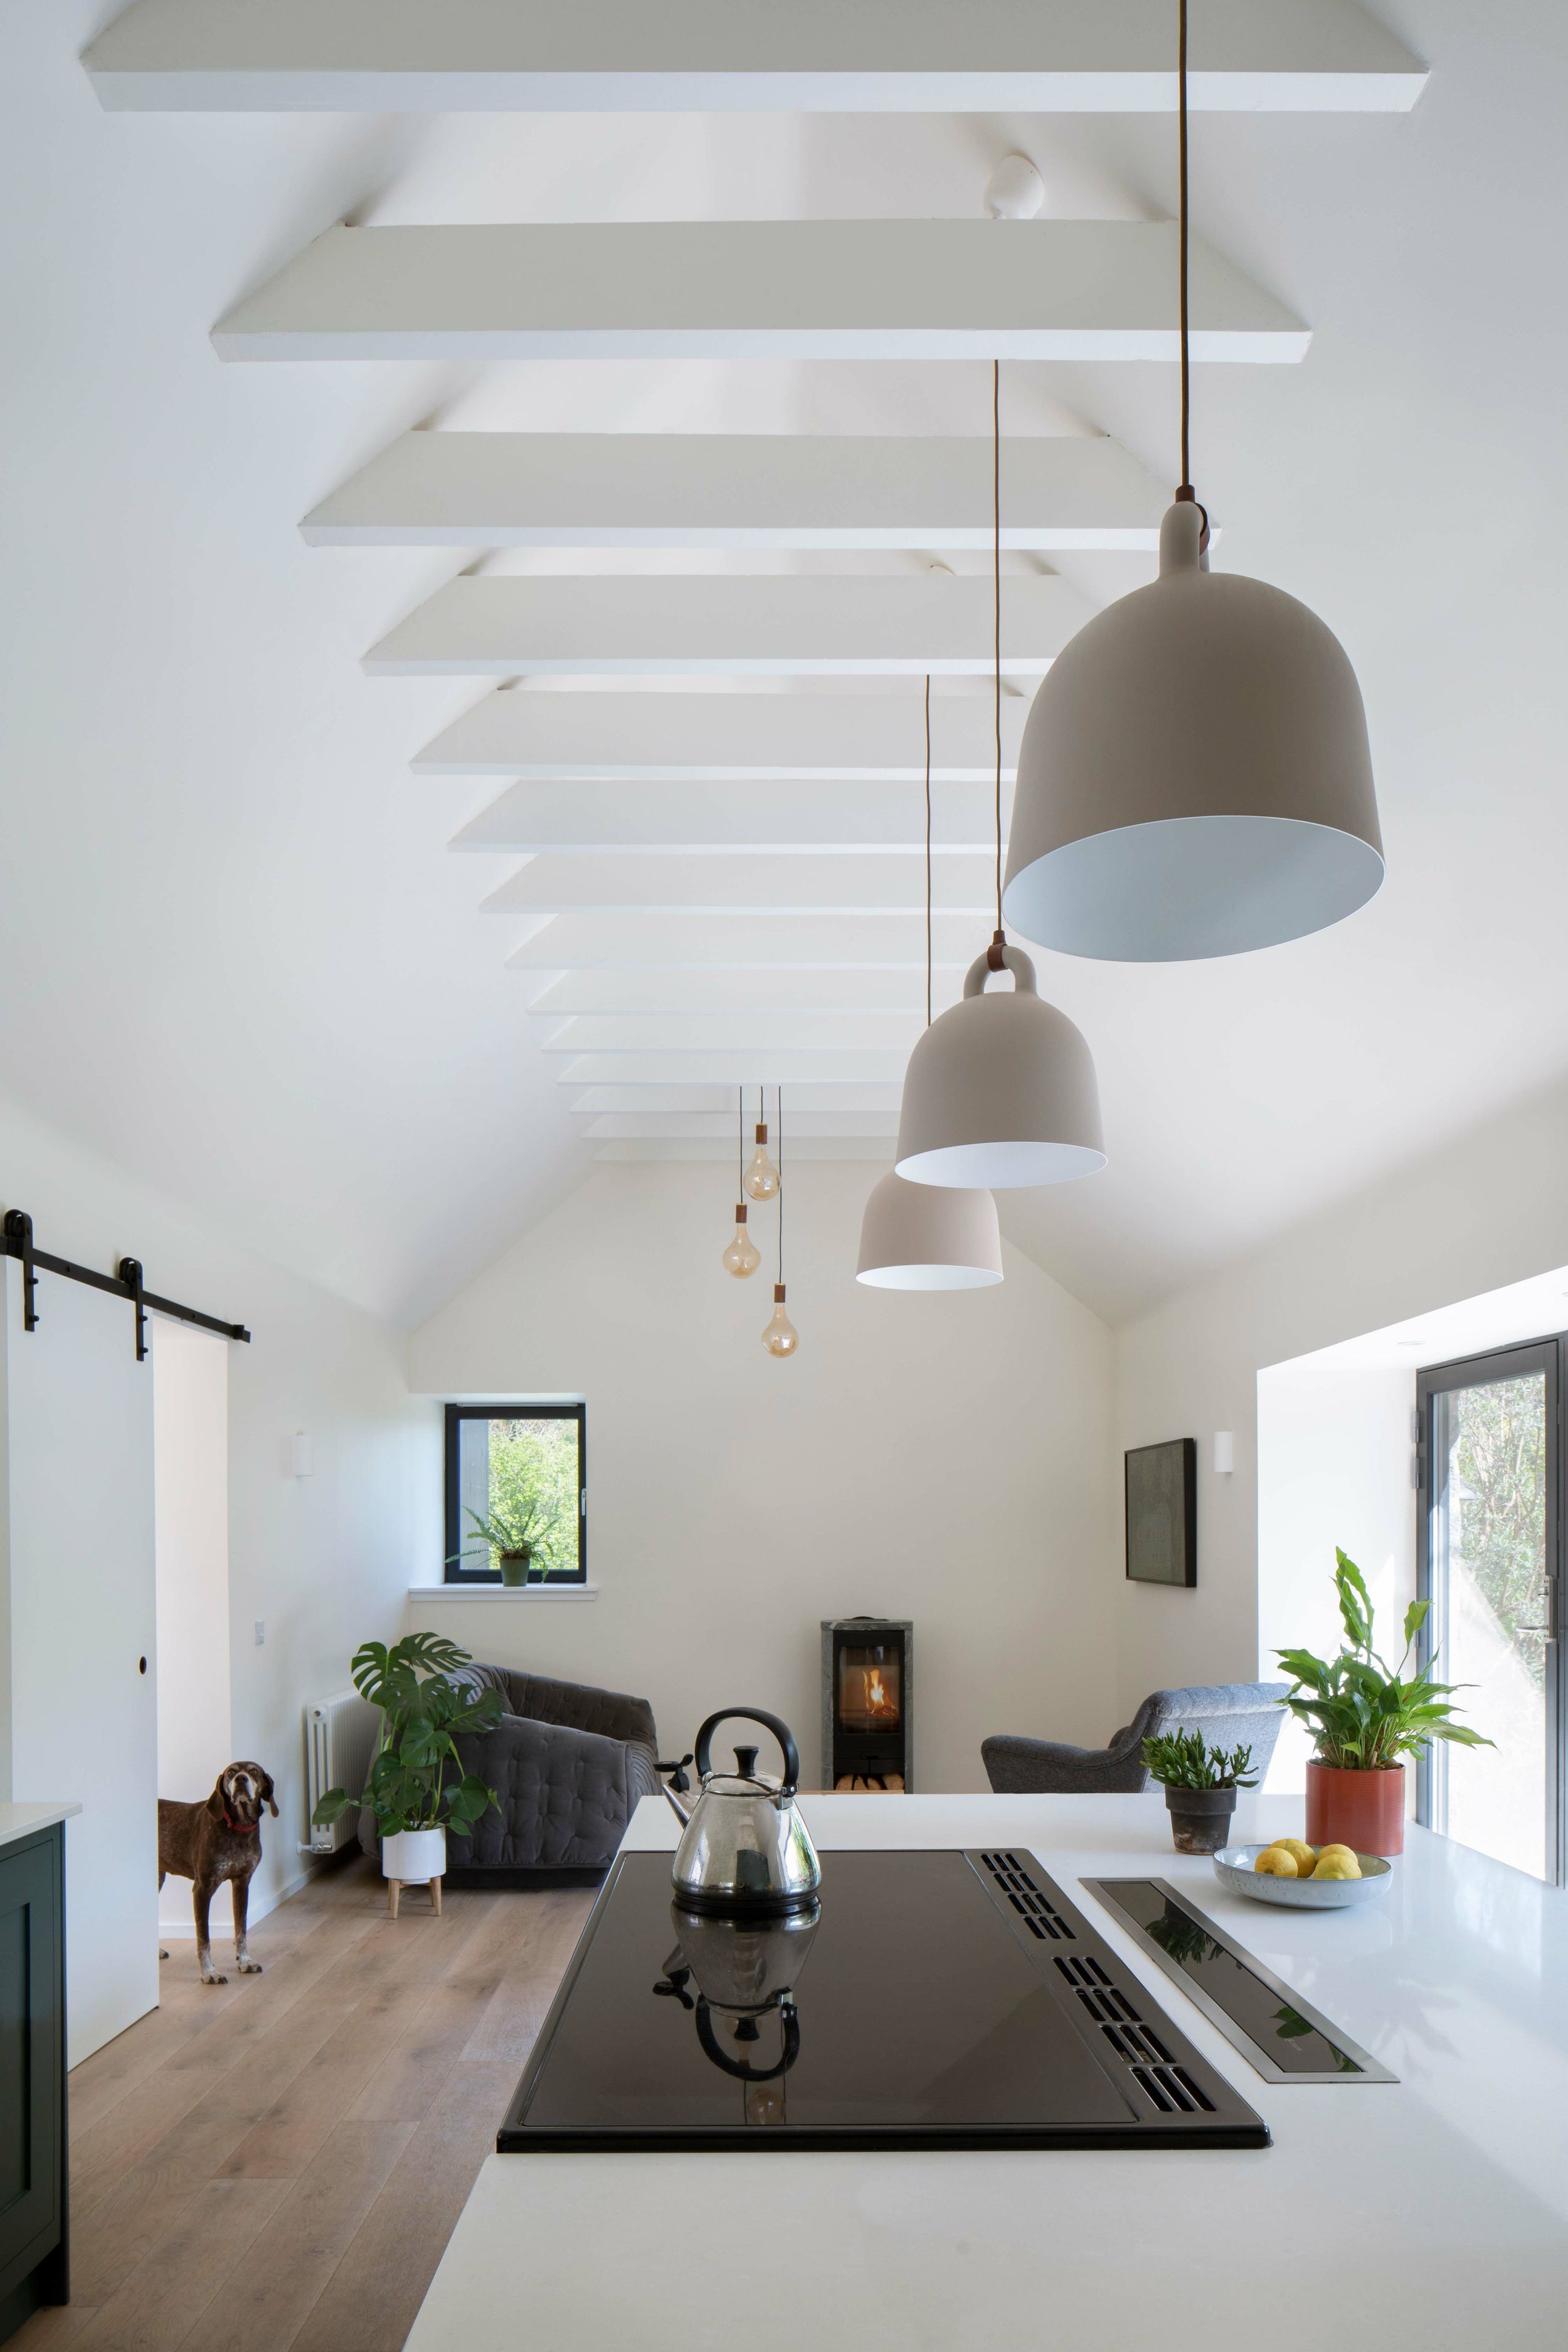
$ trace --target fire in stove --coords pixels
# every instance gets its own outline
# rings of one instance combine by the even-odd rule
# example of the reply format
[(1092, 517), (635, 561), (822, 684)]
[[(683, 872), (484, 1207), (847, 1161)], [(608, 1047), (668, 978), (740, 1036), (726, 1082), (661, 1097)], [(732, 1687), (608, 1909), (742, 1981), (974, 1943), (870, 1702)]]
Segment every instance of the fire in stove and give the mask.
[(845, 1727), (854, 1730), (893, 1729), (899, 1725), (900, 1715), (897, 1663), (845, 1653), (840, 1662), (839, 1720)]

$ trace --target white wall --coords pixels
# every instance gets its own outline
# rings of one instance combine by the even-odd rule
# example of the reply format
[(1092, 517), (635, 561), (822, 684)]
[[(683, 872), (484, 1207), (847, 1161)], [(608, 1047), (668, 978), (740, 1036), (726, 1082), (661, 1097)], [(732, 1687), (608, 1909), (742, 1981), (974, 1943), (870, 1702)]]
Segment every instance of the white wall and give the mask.
[[(153, 1322), (158, 1788), (160, 1795), (189, 1802), (212, 1787), (233, 1757), (228, 1571), (227, 1379), (230, 1342), (168, 1318)], [(194, 1932), (190, 1884), (171, 1878), (159, 1893), (161, 1932)]]
[[(930, 1790), (984, 1788), (980, 1738), (1008, 1729), (1100, 1741), (1112, 1729), (1109, 1440), (1110, 1339), (1096, 1317), (1010, 1247), (1004, 1285), (988, 1292), (939, 1297), (874, 1292), (852, 1280), (861, 1207), (879, 1169), (816, 1161), (787, 1171), (786, 1276), (800, 1354), (776, 1362), (759, 1345), (772, 1306), (770, 1258), (747, 1283), (725, 1276), (719, 1257), (732, 1231), (732, 1176), (711, 1166), (608, 1166), (416, 1335), (411, 1374), (416, 1387), (453, 1398), (586, 1397), (590, 1578), (601, 1590), (595, 1603), (418, 1597), (407, 1621), (448, 1632), (478, 1656), (644, 1694), (653, 1700), (666, 1754), (689, 1747), (701, 1717), (721, 1704), (747, 1701), (779, 1710), (795, 1729), (809, 1780), (819, 1771), (819, 1621), (863, 1612), (914, 1620), (918, 1786)], [(753, 1213), (763, 1254), (773, 1245), (772, 1213)]]
[[(1415, 1163), (1121, 1328), (1116, 1339), (1116, 1444), (1119, 1449), (1189, 1433), (1200, 1438), (1199, 1583), (1193, 1592), (1126, 1586), (1118, 1595), (1119, 1684), (1124, 1708), (1159, 1685), (1251, 1677), (1259, 1672), (1258, 1374), (1264, 1368), (1522, 1280), (1568, 1261), (1568, 1087), (1558, 1086)], [(1207, 1468), (1208, 1434), (1218, 1428), (1236, 1432), (1235, 1475), (1217, 1480)]]
[[(40, 1246), (107, 1271), (125, 1253), (142, 1259), (149, 1288), (249, 1327), (253, 1340), (228, 1349), (228, 1522), (232, 1736), (236, 1754), (262, 1761), (276, 1780), (280, 1818), (267, 1821), (250, 1907), (253, 1919), (301, 1875), (305, 1813), (302, 1703), (346, 1685), (349, 1656), (364, 1637), (395, 1635), (410, 1575), (439, 1549), (439, 1428), (433, 1406), (407, 1393), (404, 1334), (247, 1251), (133, 1176), (95, 1160), (0, 1098), (0, 1206), (27, 1209)], [(16, 1740), (12, 1794), (19, 1799), (80, 1796), (80, 1787), (59, 1788), (58, 1766), (33, 1759)], [(314, 1437), (315, 1476), (294, 1478), (291, 1438), (301, 1427)], [(47, 1563), (23, 1556), (13, 1528), (12, 1582), (47, 1574)], [(130, 1308), (104, 1299), (103, 1312), (124, 1317), (130, 1358)], [(255, 1620), (266, 1622), (266, 1645), (254, 1644)], [(79, 1774), (88, 1771), (89, 1741), (81, 1740)], [(49, 1302), (51, 1277), (42, 1276), (41, 1301)], [(153, 1364), (138, 1368), (152, 1390)]]
[[(1310, 1359), (1260, 1372), (1258, 1381), (1258, 1673), (1278, 1678), (1277, 1649), (1306, 1646), (1321, 1656), (1336, 1654), (1344, 1640), (1332, 1577), (1336, 1547), (1343, 1549), (1362, 1570), (1373, 1601), (1376, 1645), (1391, 1663), (1400, 1655), (1402, 1618), (1415, 1591), (1415, 1495), (1410, 1475), (1415, 1381), (1414, 1366), (1348, 1368)], [(1292, 1717), (1284, 1726), (1267, 1785), (1275, 1792), (1303, 1793), (1310, 1741)]]

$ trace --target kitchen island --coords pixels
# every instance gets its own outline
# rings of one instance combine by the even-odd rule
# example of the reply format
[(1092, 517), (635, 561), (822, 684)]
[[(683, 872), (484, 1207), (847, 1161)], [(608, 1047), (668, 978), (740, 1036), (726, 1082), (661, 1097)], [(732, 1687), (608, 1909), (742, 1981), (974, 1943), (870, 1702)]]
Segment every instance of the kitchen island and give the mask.
[[(1162, 1792), (1119, 1797), (815, 1796), (801, 1804), (821, 1850), (1004, 1846), (1036, 1857), (1200, 2052), (1268, 2123), (1271, 2148), (852, 2154), (769, 2151), (760, 2132), (755, 2153), (510, 2155), (487, 2160), (411, 2334), (406, 2352), (463, 2352), (515, 2329), (541, 2352), (797, 2351), (800, 2344), (974, 2352), (1056, 2341), (1091, 2352), (1258, 2347), (1300, 2352), (1348, 2333), (1445, 2352), (1568, 2342), (1568, 1895), (1415, 1828), (1387, 1900), (1333, 1913), (1282, 1911), (1225, 1894), (1207, 1861), (1173, 1853)], [(1133, 1875), (1163, 1877), (1400, 2079), (1396, 2084), (1265, 2082), (1080, 1882)], [(1242, 1796), (1237, 1840), (1300, 1833), (1300, 1800)], [(677, 1825), (658, 1798), (645, 1800), (627, 1828), (627, 1849), (670, 1849)]]

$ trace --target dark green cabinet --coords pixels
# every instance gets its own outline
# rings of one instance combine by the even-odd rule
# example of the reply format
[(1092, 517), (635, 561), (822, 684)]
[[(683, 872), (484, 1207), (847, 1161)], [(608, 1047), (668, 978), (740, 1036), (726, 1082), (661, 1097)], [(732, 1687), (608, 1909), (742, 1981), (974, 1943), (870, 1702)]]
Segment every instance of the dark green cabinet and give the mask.
[(0, 1848), (0, 2341), (12, 2334), (36, 2307), (68, 2301), (66, 2158), (63, 1825), (56, 1825)]

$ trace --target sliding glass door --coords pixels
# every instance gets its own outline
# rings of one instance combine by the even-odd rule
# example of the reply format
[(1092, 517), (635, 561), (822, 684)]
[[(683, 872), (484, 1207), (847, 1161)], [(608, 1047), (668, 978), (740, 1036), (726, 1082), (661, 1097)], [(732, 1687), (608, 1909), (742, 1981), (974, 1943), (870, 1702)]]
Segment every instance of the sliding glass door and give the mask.
[(1563, 1882), (1562, 1707), (1556, 1635), (1561, 1541), (1561, 1339), (1554, 1339), (1425, 1370), (1417, 1381), (1422, 1490), (1418, 1523), (1418, 1591), (1432, 1602), (1422, 1648), (1438, 1680), (1470, 1686), (1459, 1696), (1467, 1722), (1496, 1745), (1474, 1749), (1437, 1742), (1419, 1773), (1418, 1809), (1424, 1822), (1458, 1841), (1549, 1881)]

